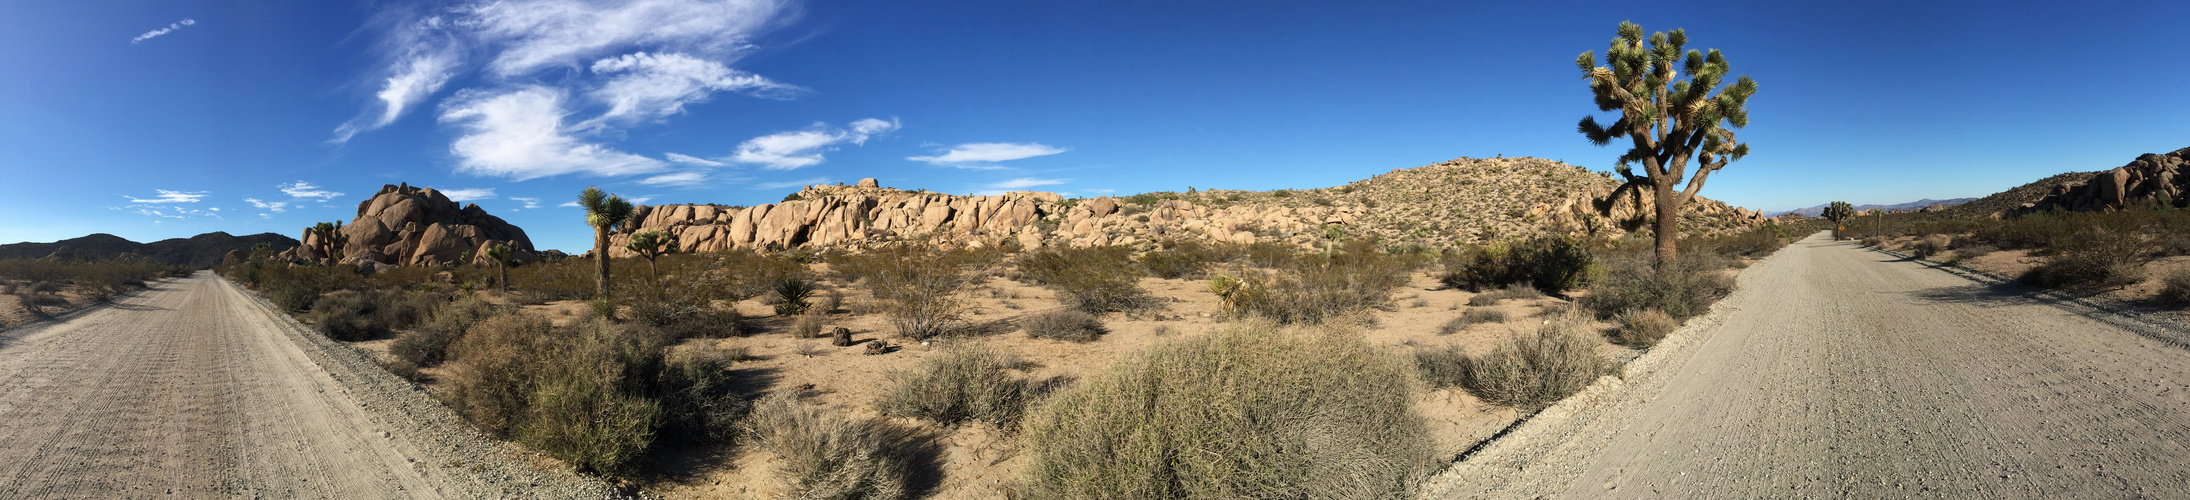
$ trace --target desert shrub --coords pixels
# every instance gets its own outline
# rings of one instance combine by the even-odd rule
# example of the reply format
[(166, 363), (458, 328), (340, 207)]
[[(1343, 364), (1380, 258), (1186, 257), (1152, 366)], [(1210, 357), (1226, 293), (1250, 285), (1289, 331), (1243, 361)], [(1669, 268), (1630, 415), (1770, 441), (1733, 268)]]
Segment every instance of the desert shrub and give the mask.
[(1426, 423), (1413, 409), (1413, 379), (1405, 366), (1352, 333), (1285, 331), (1258, 321), (1200, 335), (1173, 339), (1136, 353), (1061, 394), (1027, 416), (1022, 443), (1030, 457), (1022, 490), (1025, 498), (1378, 498), (1402, 496), (1427, 468), (1429, 454)]
[(56, 294), (48, 293), (30, 293), (19, 296), (22, 303), (27, 306), (39, 307), (65, 306), (69, 304), (66, 298)]
[(1950, 241), (1948, 237), (1934, 234), (1921, 237), (1911, 248), (1911, 254), (1921, 259), (1928, 259), (1941, 253), (1948, 249)]
[(916, 461), (905, 444), (892, 438), (882, 423), (869, 420), (856, 420), (803, 403), (787, 392), (778, 392), (760, 399), (740, 426), (746, 443), (776, 455), (781, 461), (779, 473), (798, 499), (835, 499), (892, 500), (912, 497), (910, 481)]
[(1863, 247), (1874, 248), (1878, 248), (1882, 246), (1885, 241), (1883, 237), (1873, 236), (1863, 237), (1859, 242), (1859, 245)]
[(1554, 319), (1536, 331), (1508, 337), (1483, 356), (1456, 355), (1450, 352), (1426, 358), (1418, 355), (1417, 361), (1427, 379), (1455, 384), (1487, 402), (1533, 410), (1545, 407), (1579, 391), (1598, 378), (1611, 372), (1614, 366), (1597, 353), (1598, 338), (1588, 331), (1588, 317), (1580, 314), (1569, 314)]
[(12, 281), (5, 282), (0, 282), (0, 294), (13, 295), (17, 293), (18, 288), (18, 284)]
[(1972, 259), (1979, 258), (1992, 253), (1998, 251), (1997, 247), (1992, 245), (1978, 244), (1971, 245), (1959, 245), (1954, 248), (1957, 259)]
[(1485, 291), (1472, 296), (1466, 305), (1479, 307), (1494, 305), (1502, 301), (1515, 299), (1526, 300), (1544, 297), (1542, 293), (1532, 286), (1516, 283), (1498, 289)]
[(1703, 242), (1703, 246), (1716, 253), (1731, 257), (1765, 257), (1784, 247), (1799, 235), (1796, 230), (1788, 226), (1775, 224), (1767, 224), (1743, 231), (1711, 238)]
[(534, 376), (540, 365), (555, 361), (552, 357), (552, 325), (546, 318), (526, 312), (491, 316), (476, 323), (450, 346), (448, 356), (459, 363), (448, 381), (450, 406), (476, 426), (496, 436), (507, 437), (528, 412), (527, 398), (533, 392)]
[(663, 369), (666, 336), (644, 325), (617, 325), (597, 317), (558, 329), (545, 319), (525, 312), (492, 316), (476, 324), (452, 346), (451, 358), (460, 366), (449, 382), (450, 404), (475, 425), (491, 434), (509, 437), (586, 470), (608, 473), (625, 472), (651, 446), (662, 421), (662, 406), (653, 396), (655, 381)]
[(2183, 269), (2179, 268), (2162, 275), (2162, 286), (2156, 297), (2165, 302), (2173, 304), (2190, 304), (2190, 269)]
[(969, 421), (984, 422), (1005, 430), (1013, 429), (1028, 402), (1028, 381), (1009, 374), (1010, 366), (1001, 355), (983, 346), (967, 342), (954, 342), (927, 357), (914, 370), (892, 373), (894, 385), (878, 399), (877, 405), (884, 415), (922, 419), (946, 425)]
[(1457, 333), (1468, 328), (1475, 323), (1470, 321), (1464, 316), (1455, 317), (1440, 325), (1436, 333), (1439, 335), (1449, 335)]
[(57, 293), (61, 291), (62, 287), (60, 284), (49, 281), (37, 281), (32, 283), (28, 287), (28, 291), (34, 293)]
[(856, 280), (869, 289), (899, 334), (916, 340), (939, 336), (956, 329), (963, 319), (965, 294), (971, 287), (987, 277), (987, 270), (999, 255), (989, 253), (957, 251), (939, 252), (905, 246), (899, 246), (862, 255), (841, 258), (831, 264), (834, 270)]
[(676, 350), (667, 356), (658, 384), (663, 412), (663, 431), (667, 435), (699, 440), (728, 441), (737, 435), (739, 422), (751, 409), (752, 404), (735, 393), (730, 369), (733, 363), (747, 354), (741, 349), (721, 349), (710, 345)]
[(1076, 342), (1091, 342), (1108, 332), (1101, 321), (1092, 314), (1075, 309), (1066, 308), (1030, 315), (1019, 323), (1026, 331), (1029, 337), (1062, 340)]
[(367, 340), (386, 330), (384, 325), (379, 324), (373, 320), (378, 305), (366, 295), (352, 291), (339, 291), (316, 300), (312, 305), (309, 317), (320, 332), (332, 339), (347, 341)]
[(1471, 290), (1479, 290), (1519, 283), (1526, 284), (1545, 293), (1557, 293), (1587, 285), (1596, 262), (1581, 239), (1573, 237), (1546, 235), (1508, 244), (1494, 244), (1451, 253), (1442, 260), (1443, 270), (1439, 277), (1440, 281), (1450, 287)]
[(1616, 318), (1620, 325), (1615, 339), (1624, 344), (1639, 347), (1652, 347), (1679, 327), (1679, 323), (1670, 316), (1662, 312), (1654, 310), (1641, 310), (1624, 312)]
[(452, 302), (444, 303), (433, 309), (424, 322), (396, 337), (389, 347), (391, 356), (417, 367), (435, 366), (443, 361), (451, 344), (475, 324), (487, 318), (501, 313), (500, 308), (492, 303), (472, 297), (464, 297)]
[(1415, 352), (1416, 367), (1419, 375), (1425, 383), (1434, 388), (1459, 387), (1466, 378), (1465, 372), (1469, 364), (1468, 356), (1462, 347), (1455, 345), (1439, 348), (1426, 349)]
[(2144, 264), (2154, 259), (2135, 236), (2098, 229), (2082, 232), (2082, 238), (2053, 242), (2049, 248), (2050, 254), (2019, 278), (2023, 282), (2045, 287), (2088, 291), (2122, 287), (2141, 282), (2146, 276)]
[(1299, 252), (1298, 248), (1290, 244), (1276, 241), (1258, 240), (1246, 246), (1244, 253), (1249, 263), (1257, 267), (1270, 268), (1277, 268), (1289, 265)]
[(1462, 312), (1460, 319), (1466, 321), (1471, 324), (1480, 324), (1503, 323), (1509, 319), (1509, 315), (1504, 311), (1494, 309), (1477, 308)]
[(1720, 272), (1728, 266), (1724, 257), (1704, 252), (1681, 253), (1671, 264), (1661, 268), (1652, 265), (1652, 258), (1647, 255), (1630, 255), (1613, 261), (1602, 279), (1591, 286), (1589, 295), (1580, 300), (1583, 306), (1595, 311), (1601, 317), (1609, 317), (1630, 310), (1658, 310), (1677, 320), (1684, 320), (1707, 312), (1710, 305), (1733, 291), (1733, 279)]
[(1250, 271), (1240, 276), (1220, 275), (1212, 277), (1211, 291), (1218, 294), (1231, 314), (1263, 317), (1282, 323), (1321, 323), (1332, 319), (1353, 316), (1388, 303), (1391, 290), (1405, 284), (1415, 265), (1409, 259), (1387, 253), (1373, 239), (1347, 241), (1332, 252), (1298, 255), (1276, 274)]
[(1145, 252), (1137, 261), (1150, 275), (1166, 279), (1177, 279), (1197, 275), (1205, 271), (1211, 264), (1224, 260), (1227, 256), (1221, 248), (1190, 241), (1184, 242), (1165, 242), (1162, 249)]
[(1018, 272), (1021, 278), (1032, 283), (1049, 287), (1057, 291), (1061, 300), (1068, 306), (1091, 312), (1132, 311), (1154, 306), (1158, 302), (1137, 284), (1141, 272), (1130, 259), (1130, 249), (1120, 246), (1051, 249), (1022, 254), (1018, 262)]
[(809, 312), (799, 315), (794, 321), (792, 328), (792, 336), (796, 338), (813, 338), (821, 336), (824, 324), (824, 315), (817, 312)]

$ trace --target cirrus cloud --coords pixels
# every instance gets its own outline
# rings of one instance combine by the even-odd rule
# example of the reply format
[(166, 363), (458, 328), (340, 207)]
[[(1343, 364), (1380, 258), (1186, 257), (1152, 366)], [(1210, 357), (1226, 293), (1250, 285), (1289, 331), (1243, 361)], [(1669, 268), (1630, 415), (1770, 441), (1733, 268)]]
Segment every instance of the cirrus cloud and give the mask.
[(951, 148), (938, 155), (907, 157), (908, 160), (924, 162), (939, 166), (982, 169), (995, 167), (994, 163), (1063, 153), (1069, 150), (1036, 143), (964, 143)]
[(844, 143), (861, 145), (872, 136), (887, 133), (902, 127), (895, 119), (887, 121), (871, 118), (853, 121), (848, 128), (833, 128), (819, 122), (805, 130), (782, 132), (762, 136), (742, 142), (729, 160), (739, 163), (754, 164), (770, 170), (790, 170), (819, 164), (825, 162), (824, 153), (835, 150), (837, 145)]

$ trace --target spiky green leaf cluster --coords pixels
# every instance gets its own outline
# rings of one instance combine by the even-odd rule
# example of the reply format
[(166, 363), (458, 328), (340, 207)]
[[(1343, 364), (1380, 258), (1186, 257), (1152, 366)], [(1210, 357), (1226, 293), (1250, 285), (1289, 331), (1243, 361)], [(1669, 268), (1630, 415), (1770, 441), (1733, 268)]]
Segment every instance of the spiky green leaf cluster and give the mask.
[(1833, 221), (1837, 224), (1855, 216), (1855, 212), (1851, 205), (1844, 201), (1835, 201), (1830, 203), (1820, 216)]
[[(1700, 163), (1686, 194), (1692, 195), (1707, 174), (1747, 155), (1749, 147), (1737, 141), (1732, 130), (1748, 125), (1746, 102), (1758, 89), (1754, 81), (1745, 75), (1725, 85), (1731, 67), (1720, 51), (1685, 49), (1688, 40), (1683, 29), (1648, 34), (1647, 39), (1641, 26), (1623, 21), (1603, 57), (1605, 66), (1595, 66), (1596, 53), (1583, 52), (1575, 62), (1589, 82), (1599, 110), (1620, 112), (1618, 120), (1606, 126), (1592, 116), (1583, 118), (1577, 128), (1591, 143), (1602, 146), (1621, 138), (1631, 139), (1635, 145), (1618, 158), (1618, 172), (1632, 184), (1682, 183), (1690, 156)], [(1644, 175), (1635, 175), (1630, 165), (1643, 164)]]
[(594, 187), (590, 187), (580, 193), (579, 205), (587, 212), (587, 225), (613, 231), (630, 222), (634, 207), (630, 202), (617, 195), (608, 194)]

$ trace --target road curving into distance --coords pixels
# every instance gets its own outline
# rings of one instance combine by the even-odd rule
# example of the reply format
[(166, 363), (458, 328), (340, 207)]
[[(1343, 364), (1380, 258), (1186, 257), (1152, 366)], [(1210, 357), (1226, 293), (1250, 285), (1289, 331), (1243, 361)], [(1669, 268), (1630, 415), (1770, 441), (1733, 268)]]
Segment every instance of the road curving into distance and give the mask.
[(1551, 410), (1425, 484), (1425, 498), (1584, 498), (1973, 497), (2042, 498), (2190, 497), (2190, 351), (2181, 346), (2181, 331), (2046, 298), (2018, 285), (1976, 281), (1936, 267), (1830, 240), (1821, 233), (1796, 243), (1742, 274), (1739, 291), (1619, 380), (1610, 380)]
[(103, 306), (54, 322), (0, 332), (0, 458), (0, 498), (264, 497), (269, 498), (594, 498), (615, 496), (617, 491), (599, 482), (541, 466), (513, 446), (484, 439), (424, 393), (376, 367), (353, 350), (305, 330), (226, 281), (202, 271), (190, 277), (164, 281)]

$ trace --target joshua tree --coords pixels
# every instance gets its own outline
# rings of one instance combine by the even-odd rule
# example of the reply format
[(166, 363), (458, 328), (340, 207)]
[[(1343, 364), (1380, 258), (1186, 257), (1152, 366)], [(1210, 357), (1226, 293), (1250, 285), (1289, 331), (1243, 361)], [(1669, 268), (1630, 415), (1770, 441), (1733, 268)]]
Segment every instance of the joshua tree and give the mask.
[[(1594, 66), (1594, 52), (1583, 52), (1575, 61), (1591, 88), (1600, 111), (1620, 111), (1620, 118), (1610, 125), (1600, 125), (1592, 115), (1581, 120), (1577, 128), (1595, 145), (1603, 146), (1620, 137), (1631, 138), (1633, 146), (1617, 159), (1617, 172), (1625, 181), (1608, 200), (1616, 200), (1642, 189), (1653, 190), (1656, 210), (1656, 257), (1658, 266), (1668, 265), (1675, 256), (1679, 214), (1704, 184), (1707, 175), (1748, 154), (1749, 146), (1737, 142), (1731, 129), (1747, 125), (1746, 101), (1758, 89), (1751, 77), (1743, 76), (1722, 90), (1718, 88), (1730, 69), (1726, 59), (1717, 51), (1682, 50), (1688, 41), (1683, 29), (1650, 34), (1646, 47), (1641, 26), (1622, 21), (1605, 57), (1608, 66)], [(1698, 163), (1692, 178), (1687, 175), (1692, 155)], [(1630, 167), (1640, 162), (1644, 175), (1637, 176)]]
[(609, 258), (610, 243), (609, 236), (610, 232), (628, 223), (633, 211), (633, 205), (619, 196), (606, 193), (594, 187), (590, 187), (580, 193), (578, 203), (586, 212), (586, 223), (594, 228), (596, 236), (595, 252), (597, 275), (597, 298), (606, 300), (609, 296), (610, 262)]
[(487, 256), (498, 267), (500, 289), (504, 294), (508, 293), (507, 269), (512, 262), (511, 255), (513, 250), (506, 244), (497, 244), (487, 249)]
[(318, 223), (307, 230), (307, 236), (317, 236), (318, 248), (320, 254), (327, 256), (330, 264), (340, 262), (343, 257), (342, 253), (348, 241), (348, 236), (341, 231), (343, 224), (339, 221), (331, 223), (325, 222)]
[(673, 235), (660, 231), (645, 231), (633, 235), (625, 248), (638, 254), (649, 262), (651, 279), (658, 281), (658, 269), (655, 264), (656, 259), (662, 255), (674, 252), (677, 245), (677, 240)]
[(1821, 215), (1824, 218), (1831, 220), (1835, 223), (1835, 229), (1834, 236), (1839, 238), (1841, 228), (1845, 221), (1854, 217), (1855, 212), (1849, 203), (1842, 201), (1835, 201), (1830, 203)]

